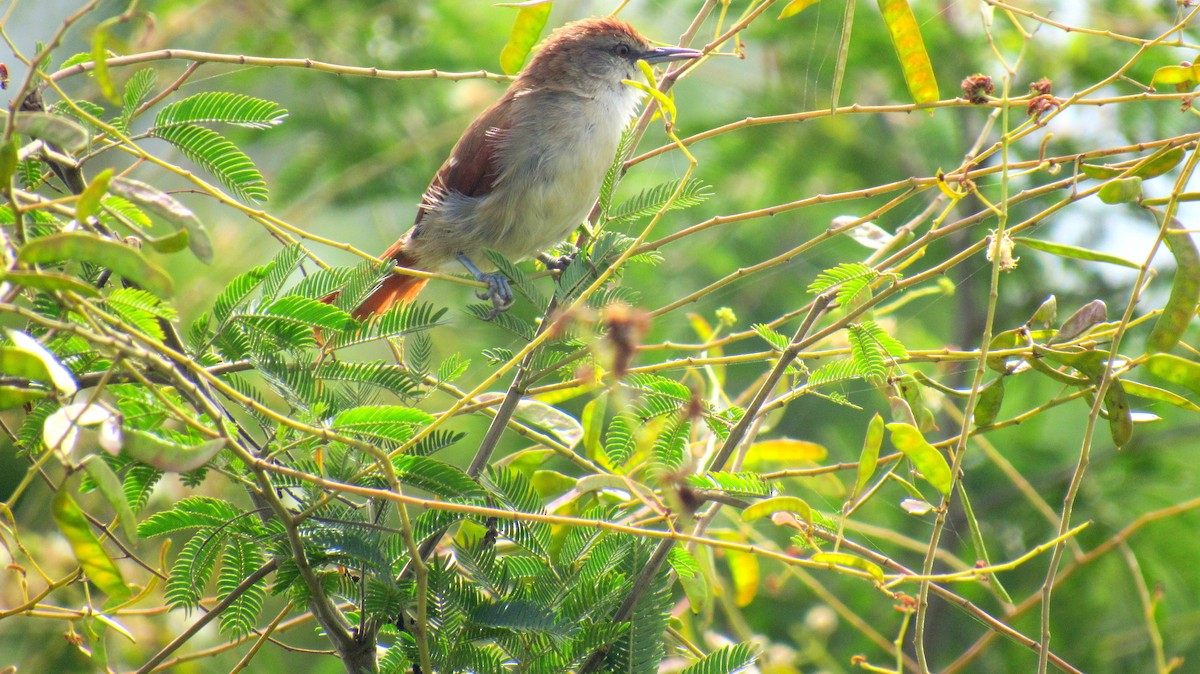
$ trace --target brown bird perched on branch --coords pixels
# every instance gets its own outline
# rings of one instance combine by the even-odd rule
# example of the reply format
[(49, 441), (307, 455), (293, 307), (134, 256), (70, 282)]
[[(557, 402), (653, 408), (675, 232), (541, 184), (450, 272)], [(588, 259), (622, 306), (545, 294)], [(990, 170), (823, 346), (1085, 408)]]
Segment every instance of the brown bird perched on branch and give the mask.
[[(484, 273), (474, 264), (488, 247), (513, 260), (527, 258), (563, 240), (588, 216), (624, 130), (635, 114), (643, 94), (621, 80), (639, 78), (638, 60), (654, 63), (696, 58), (702, 53), (687, 48), (655, 47), (627, 23), (614, 18), (594, 18), (571, 23), (553, 32), (499, 101), (480, 114), (467, 129), (426, 190), (413, 227), (381, 255), (403, 267), (432, 271), (458, 262), (488, 288), (478, 296), (493, 301), (493, 315), (508, 308), (514, 298), (507, 278), (498, 273)], [(427, 280), (416, 276), (391, 274), (353, 311), (359, 320), (413, 300)]]

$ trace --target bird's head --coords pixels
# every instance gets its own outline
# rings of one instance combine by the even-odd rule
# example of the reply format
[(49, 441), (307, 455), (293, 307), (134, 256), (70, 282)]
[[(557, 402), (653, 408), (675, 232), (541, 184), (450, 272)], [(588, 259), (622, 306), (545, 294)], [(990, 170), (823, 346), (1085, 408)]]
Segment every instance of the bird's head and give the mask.
[(549, 36), (520, 76), (526, 86), (553, 86), (583, 91), (592, 91), (620, 85), (621, 80), (640, 78), (640, 72), (636, 64), (640, 59), (652, 64), (700, 57), (701, 51), (675, 47), (656, 47), (626, 22), (610, 17), (586, 19), (568, 24), (556, 30)]

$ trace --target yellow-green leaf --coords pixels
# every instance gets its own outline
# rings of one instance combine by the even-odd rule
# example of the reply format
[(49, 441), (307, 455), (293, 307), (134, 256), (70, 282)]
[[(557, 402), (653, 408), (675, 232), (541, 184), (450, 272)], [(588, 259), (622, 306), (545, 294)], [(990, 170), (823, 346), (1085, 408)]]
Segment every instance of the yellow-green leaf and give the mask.
[(1200, 64), (1186, 66), (1182, 65), (1163, 66), (1157, 69), (1152, 77), (1151, 86), (1156, 88), (1160, 85), (1172, 85), (1179, 91), (1184, 92), (1193, 90), (1200, 81)]
[(916, 103), (929, 103), (939, 100), (939, 91), (930, 60), (920, 33), (919, 26), (907, 0), (878, 0), (878, 4), (902, 67), (904, 76), (911, 95)]
[(1147, 339), (1147, 353), (1165, 352), (1174, 348), (1191, 322), (1195, 319), (1200, 300), (1200, 253), (1191, 234), (1172, 224), (1164, 238), (1164, 242), (1175, 257), (1176, 265), (1170, 294)]
[(676, 117), (676, 107), (674, 102), (664, 93), (642, 82), (625, 79), (622, 83), (636, 88), (646, 93), (656, 100), (659, 104), (661, 109), (666, 115), (669, 121), (673, 124)]
[(17, 141), (16, 137), (12, 137), (0, 146), (0, 191), (7, 192), (11, 186), (10, 181), (18, 165), (19, 161)]
[(602, 454), (601, 436), (607, 407), (607, 394), (601, 394), (585, 405), (580, 420), (583, 427), (583, 444), (587, 457), (594, 460)]
[(1113, 379), (1109, 383), (1104, 399), (1112, 438), (1117, 449), (1121, 449), (1131, 440), (1133, 432), (1133, 424), (1132, 413), (1123, 384), (1120, 379)]
[(530, 481), (531, 485), (542, 498), (553, 498), (561, 495), (576, 485), (576, 479), (555, 471), (545, 470), (536, 470)]
[(982, 388), (977, 398), (973, 416), (973, 420), (976, 426), (989, 426), (994, 423), (1004, 398), (1004, 377), (1000, 377)]
[(30, 402), (46, 397), (47, 392), (38, 390), (9, 386), (0, 386), (0, 410), (18, 407)]
[(497, 6), (513, 7), (518, 8), (518, 14), (510, 33), (509, 39), (501, 52), (499, 61), (502, 69), (506, 74), (513, 75), (520, 71), (533, 47), (537, 43), (546, 24), (550, 13), (552, 4), (550, 0), (536, 0), (532, 2), (514, 3), (503, 3)]
[(131, 597), (131, 591), (126, 585), (119, 569), (106, 552), (79, 507), (63, 487), (53, 498), (51, 506), (53, 517), (60, 530), (67, 539), (87, 579), (115, 601), (123, 601)]
[(796, 15), (820, 0), (791, 0), (783, 9), (778, 17), (778, 20), (786, 19)]
[(107, 192), (110, 181), (114, 171), (110, 168), (99, 173), (87, 186), (76, 202), (75, 213), (76, 220), (82, 223), (95, 214), (100, 204), (101, 199)]
[(11, 347), (0, 347), (0, 372), (8, 376), (38, 381), (51, 382), (49, 370), (41, 358), (22, 349)]
[(70, 276), (49, 272), (0, 271), (0, 282), (9, 282), (13, 284), (44, 291), (71, 291), (89, 297), (94, 297), (100, 295), (95, 287)]
[(1102, 202), (1109, 204), (1117, 204), (1134, 202), (1141, 198), (1142, 192), (1142, 177), (1133, 177), (1113, 179), (1100, 188), (1098, 195)]
[(1098, 252), (1083, 248), (1036, 239), (1021, 237), (1014, 237), (1014, 241), (1029, 248), (1061, 257), (1113, 264), (1136, 269), (1140, 268), (1139, 264), (1130, 260), (1117, 256)]
[(165, 471), (183, 473), (201, 467), (216, 455), (225, 445), (225, 439), (220, 438), (190, 447), (167, 441), (145, 432), (131, 429), (123, 429), (119, 439), (121, 452), (151, 466)]
[(93, 76), (103, 95), (107, 100), (115, 105), (120, 105), (121, 101), (117, 96), (107, 64), (108, 51), (105, 46), (108, 35), (108, 22), (101, 23), (93, 32), (91, 53), (93, 62)]
[(832, 566), (840, 566), (858, 569), (867, 572), (878, 582), (884, 582), (884, 574), (881, 567), (871, 562), (855, 556), (844, 553), (826, 552), (820, 552), (811, 556), (810, 560), (814, 562), (828, 564)]
[(1126, 394), (1167, 403), (1194, 412), (1200, 412), (1200, 406), (1188, 399), (1182, 396), (1170, 391), (1131, 380), (1122, 379)]
[(1159, 353), (1152, 356), (1145, 361), (1145, 366), (1147, 370), (1156, 376), (1172, 383), (1181, 385), (1200, 395), (1200, 364), (1175, 355)]
[(166, 272), (152, 263), (139, 251), (127, 245), (105, 239), (83, 232), (64, 232), (33, 240), (21, 248), (18, 256), (21, 262), (28, 264), (43, 264), (70, 260), (85, 261), (104, 267), (161, 297), (170, 296), (173, 292), (173, 282)]
[(748, 448), (744, 462), (747, 467), (760, 466), (766, 464), (779, 464), (794, 465), (799, 462), (807, 461), (814, 462), (824, 460), (828, 455), (828, 450), (822, 445), (807, 441), (788, 439), (776, 439), (754, 443)]
[(885, 423), (881, 415), (876, 413), (869, 422), (858, 464), (856, 484), (852, 494), (852, 498), (857, 497), (867, 485), (874, 473), (877, 465), (885, 427)]
[(779, 496), (760, 501), (751, 505), (742, 511), (741, 516), (743, 521), (750, 522), (778, 512), (789, 512), (798, 514), (805, 522), (811, 525), (812, 521), (812, 511), (810, 506), (802, 499), (792, 496)]
[(917, 469), (927, 481), (943, 494), (948, 496), (952, 485), (952, 475), (948, 464), (940, 452), (927, 441), (916, 427), (903, 423), (890, 423), (886, 426), (891, 433), (891, 440), (894, 446), (913, 462)]
[(124, 494), (121, 481), (109, 466), (99, 455), (92, 454), (84, 460), (84, 468), (96, 486), (98, 491), (103, 495), (116, 512), (124, 533), (130, 541), (138, 541), (137, 521), (130, 505)]
[(739, 607), (748, 606), (756, 597), (761, 575), (758, 557), (754, 553), (738, 550), (726, 549), (725, 552), (734, 584), (734, 602)]

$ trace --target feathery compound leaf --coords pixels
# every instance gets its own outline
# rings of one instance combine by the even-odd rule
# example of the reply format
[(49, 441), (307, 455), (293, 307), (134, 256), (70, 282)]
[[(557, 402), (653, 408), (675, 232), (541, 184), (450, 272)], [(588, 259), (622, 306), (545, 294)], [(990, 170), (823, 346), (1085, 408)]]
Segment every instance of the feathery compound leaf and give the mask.
[(718, 490), (733, 495), (766, 497), (775, 494), (775, 489), (757, 473), (747, 472), (730, 472), (718, 471), (701, 474), (688, 476), (687, 481), (692, 486), (704, 489)]
[(137, 71), (127, 82), (123, 94), (123, 106), (121, 120), (123, 128), (127, 129), (134, 113), (156, 83), (157, 75), (153, 68), (144, 68)]
[(210, 497), (192, 496), (177, 502), (171, 509), (155, 513), (138, 525), (138, 535), (143, 538), (170, 534), (182, 530), (197, 528), (222, 528), (233, 520), (244, 521), (242, 511), (231, 503)]
[(266, 200), (268, 192), (265, 181), (251, 159), (221, 134), (201, 126), (183, 124), (183, 125), (155, 128), (153, 135), (169, 142), (177, 148), (186, 156), (209, 171), (228, 189), (241, 200), (249, 202), (261, 202)]
[(872, 335), (860, 325), (853, 324), (848, 327), (848, 334), (852, 358), (860, 372), (867, 378), (882, 379), (886, 373), (887, 365), (882, 348), (874, 339)]
[(826, 384), (860, 378), (865, 375), (860, 368), (858, 362), (851, 358), (832, 361), (815, 370), (810, 376), (807, 384), (811, 389)]
[(680, 674), (733, 674), (744, 671), (753, 665), (758, 657), (758, 649), (755, 645), (747, 643), (742, 643), (724, 646), (685, 668)]
[(785, 336), (766, 325), (761, 323), (757, 323), (750, 326), (754, 331), (775, 350), (781, 352), (785, 351), (790, 345), (791, 340)]
[[(228, 542), (218, 579), (218, 599), (224, 599), (244, 580), (258, 570), (265, 560), (259, 545), (249, 541), (234, 539)], [(265, 596), (265, 581), (260, 579), (241, 594), (222, 613), (220, 619), (220, 631), (236, 639), (247, 635), (253, 630)]]
[(831, 269), (823, 271), (808, 287), (808, 292), (815, 294), (822, 293), (831, 288), (840, 285), (837, 295), (838, 304), (843, 307), (849, 306), (858, 295), (865, 290), (869, 290), (870, 284), (881, 275), (876, 270), (862, 263), (856, 262), (841, 264)]
[[(273, 298), (278, 294), (284, 283), (300, 263), (305, 251), (301, 244), (297, 243), (285, 247), (276, 254), (272, 261), (271, 268), (265, 280), (262, 291), (263, 299)], [(301, 293), (292, 292), (291, 295), (299, 295), (305, 297), (310, 297)]]
[(893, 358), (906, 358), (908, 355), (906, 348), (901, 343), (886, 332), (875, 321), (867, 320), (858, 324), (858, 327), (867, 335), (889, 356)]
[(487, 494), (476, 482), (460, 469), (449, 464), (424, 456), (409, 454), (401, 454), (393, 458), (393, 463), (398, 479), (403, 483), (429, 492), (444, 498), (476, 501), (485, 498)]
[(239, 318), (267, 317), (284, 320), (313, 328), (340, 330), (357, 323), (348, 314), (334, 306), (311, 299), (293, 295), (289, 295), (279, 299), (250, 313), (242, 314)]
[(185, 544), (171, 568), (166, 585), (165, 600), (172, 609), (181, 607), (189, 611), (199, 606), (207, 584), (211, 578), (218, 557), (227, 536), (226, 532), (205, 530), (193, 535)]
[(609, 221), (616, 222), (636, 221), (653, 216), (666, 206), (668, 211), (685, 209), (702, 203), (712, 196), (711, 187), (699, 180), (692, 178), (685, 183), (677, 198), (671, 202), (671, 197), (679, 187), (680, 180), (671, 181), (643, 191), (613, 209), (609, 216)]
[(338, 349), (357, 344), (409, 335), (411, 339), (406, 344), (406, 349), (410, 351), (419, 348), (421, 343), (432, 345), (424, 331), (441, 324), (441, 320), (447, 311), (445, 307), (437, 308), (430, 302), (397, 305), (381, 315), (373, 316), (357, 330), (344, 332), (330, 341), (331, 348)]
[(268, 264), (256, 267), (235, 277), (220, 293), (215, 300), (212, 312), (218, 324), (225, 322), (235, 309), (243, 305), (249, 298), (251, 292), (262, 283), (270, 271), (274, 263)]
[(433, 421), (433, 417), (422, 411), (406, 407), (378, 405), (358, 407), (342, 411), (333, 421), (332, 428), (339, 433), (369, 442), (392, 446), (401, 444), (412, 438), (415, 433), (414, 427), (425, 425)]
[(633, 145), (634, 133), (634, 126), (630, 125), (624, 131), (619, 142), (617, 151), (609, 168), (603, 180), (600, 192), (599, 199), (602, 214), (607, 218), (612, 204), (612, 200), (616, 187), (619, 183), (624, 172), (624, 159), (630, 152)]
[(280, 124), (287, 115), (287, 111), (279, 107), (276, 103), (239, 94), (224, 92), (203, 92), (165, 106), (158, 114), (155, 121), (155, 133), (167, 127), (208, 123), (226, 123), (250, 128), (265, 129)]

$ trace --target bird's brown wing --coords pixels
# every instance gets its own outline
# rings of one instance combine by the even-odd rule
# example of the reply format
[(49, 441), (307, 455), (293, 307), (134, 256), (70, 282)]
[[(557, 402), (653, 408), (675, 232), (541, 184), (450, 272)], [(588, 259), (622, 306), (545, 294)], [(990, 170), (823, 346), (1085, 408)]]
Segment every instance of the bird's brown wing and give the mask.
[(415, 222), (418, 226), (425, 214), (448, 194), (453, 193), (469, 197), (478, 197), (491, 193), (499, 172), (499, 150), (503, 145), (513, 120), (511, 115), (513, 94), (510, 92), (478, 116), (467, 129), (435, 176), (425, 194)]

